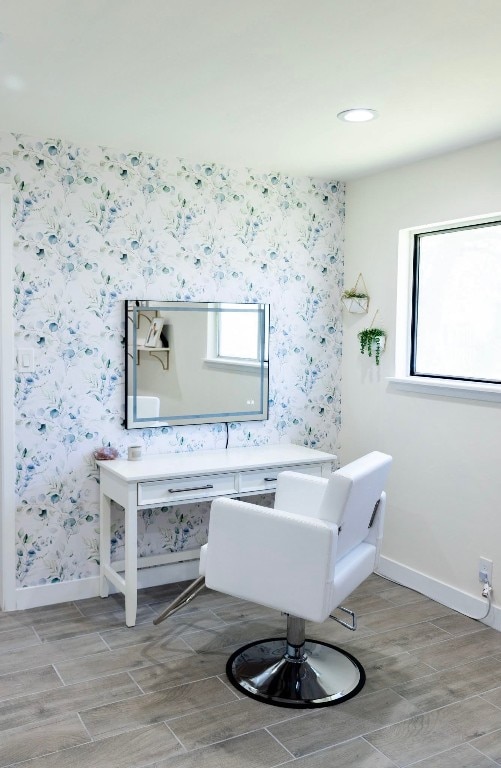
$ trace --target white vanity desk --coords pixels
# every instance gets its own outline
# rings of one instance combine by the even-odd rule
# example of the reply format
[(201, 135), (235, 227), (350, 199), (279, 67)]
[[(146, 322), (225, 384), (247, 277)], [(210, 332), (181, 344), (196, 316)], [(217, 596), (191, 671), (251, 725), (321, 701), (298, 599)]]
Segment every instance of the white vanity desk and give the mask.
[[(126, 625), (135, 626), (137, 606), (137, 568), (148, 567), (199, 558), (199, 549), (137, 558), (137, 514), (141, 509), (210, 500), (218, 496), (238, 497), (275, 491), (278, 472), (292, 470), (324, 477), (335, 469), (336, 455), (292, 444), (284, 444), (219, 450), (147, 455), (140, 461), (114, 460), (98, 462), (100, 473), (100, 595), (107, 598), (110, 584), (125, 595)], [(125, 525), (125, 561), (110, 563), (110, 516), (111, 500), (124, 507)]]

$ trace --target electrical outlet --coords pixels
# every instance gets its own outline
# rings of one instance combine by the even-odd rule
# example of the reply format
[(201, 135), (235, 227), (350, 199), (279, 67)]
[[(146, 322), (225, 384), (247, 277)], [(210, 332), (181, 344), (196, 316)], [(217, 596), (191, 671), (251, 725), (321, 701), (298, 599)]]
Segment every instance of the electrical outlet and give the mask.
[(479, 581), (483, 583), (487, 582), (492, 585), (492, 573), (493, 563), (491, 560), (484, 558), (479, 558), (479, 572), (478, 570), (479, 577)]

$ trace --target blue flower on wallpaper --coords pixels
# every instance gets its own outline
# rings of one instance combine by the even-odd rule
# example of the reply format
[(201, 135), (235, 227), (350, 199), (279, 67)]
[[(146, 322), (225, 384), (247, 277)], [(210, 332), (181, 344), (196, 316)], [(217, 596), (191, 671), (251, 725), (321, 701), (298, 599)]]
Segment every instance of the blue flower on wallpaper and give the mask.
[[(211, 162), (194, 163), (159, 158), (145, 153), (76, 146), (60, 139), (44, 140), (0, 133), (0, 175), (12, 184), (14, 211), (14, 309), (16, 344), (35, 349), (35, 372), (16, 375), (17, 578), (22, 587), (97, 575), (99, 520), (98, 474), (91, 453), (96, 446), (112, 444), (124, 455), (130, 442), (140, 442), (148, 453), (224, 448), (227, 433), (220, 424), (125, 431), (124, 427), (124, 300), (130, 298), (209, 301), (257, 301), (271, 304), (270, 357), (270, 410), (269, 421), (229, 425), (230, 445), (240, 446), (287, 441), (335, 451), (340, 423), (339, 387), (341, 344), (340, 302), (344, 209), (344, 186), (331, 182), (231, 169)], [(208, 504), (144, 510), (139, 517), (138, 548), (145, 555), (201, 546), (207, 535)], [(123, 519), (115, 509), (112, 534), (113, 556), (119, 557), (123, 547)]]

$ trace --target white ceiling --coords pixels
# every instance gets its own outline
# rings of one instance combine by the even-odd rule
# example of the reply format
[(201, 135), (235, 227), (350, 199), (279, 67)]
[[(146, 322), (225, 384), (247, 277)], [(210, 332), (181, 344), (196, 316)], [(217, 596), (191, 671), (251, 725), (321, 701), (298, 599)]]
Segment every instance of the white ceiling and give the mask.
[[(233, 166), (336, 179), (348, 179), (501, 136), (501, 0), (201, 0), (0, 0), (0, 129), (137, 151), (141, 150), (167, 157), (180, 156), (192, 161), (217, 161)], [(367, 106), (379, 110), (380, 118), (369, 124), (347, 124), (335, 119), (338, 112), (352, 106)]]

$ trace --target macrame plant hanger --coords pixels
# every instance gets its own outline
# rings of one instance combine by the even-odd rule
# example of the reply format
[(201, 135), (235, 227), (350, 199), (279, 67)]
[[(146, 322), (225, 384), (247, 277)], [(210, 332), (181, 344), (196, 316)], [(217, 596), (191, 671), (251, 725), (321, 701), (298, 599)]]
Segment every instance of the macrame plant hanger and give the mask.
[(375, 321), (376, 318), (379, 313), (379, 309), (377, 309), (373, 317), (369, 327), (371, 328), (371, 329), (375, 327), (374, 325)]

